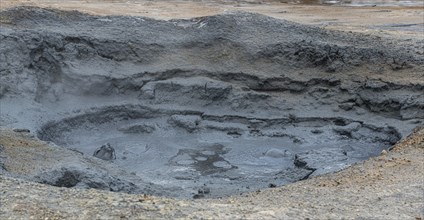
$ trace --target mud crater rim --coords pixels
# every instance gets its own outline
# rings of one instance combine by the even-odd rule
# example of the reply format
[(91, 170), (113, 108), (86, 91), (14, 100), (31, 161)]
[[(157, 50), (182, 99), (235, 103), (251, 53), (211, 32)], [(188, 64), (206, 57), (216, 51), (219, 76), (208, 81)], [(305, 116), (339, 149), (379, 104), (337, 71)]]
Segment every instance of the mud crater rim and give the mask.
[[(208, 115), (203, 112), (180, 110), (157, 109), (139, 105), (118, 105), (103, 107), (60, 120), (47, 123), (38, 131), (38, 137), (42, 140), (49, 141), (89, 156), (101, 146), (107, 143), (111, 145), (116, 153), (115, 157), (109, 161), (140, 177), (144, 181), (156, 183), (165, 188), (184, 186), (183, 197), (199, 197), (195, 189), (207, 187), (211, 197), (220, 197), (267, 188), (270, 185), (284, 185), (314, 176), (337, 171), (367, 158), (379, 155), (382, 150), (387, 150), (402, 137), (394, 127), (380, 127), (341, 117), (326, 118), (314, 117), (257, 118), (235, 115)], [(217, 192), (226, 182), (231, 183), (230, 190), (221, 193)]]

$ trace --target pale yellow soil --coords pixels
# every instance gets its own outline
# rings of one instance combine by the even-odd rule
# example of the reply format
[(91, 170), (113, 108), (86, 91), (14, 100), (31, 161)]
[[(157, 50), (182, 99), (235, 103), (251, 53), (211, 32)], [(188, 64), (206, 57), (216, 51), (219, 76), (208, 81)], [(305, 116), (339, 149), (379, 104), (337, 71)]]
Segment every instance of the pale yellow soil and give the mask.
[[(66, 1), (60, 0), (1, 0), (0, 9), (16, 6), (35, 6), (56, 8), (66, 10), (76, 10), (92, 14), (101, 15), (123, 15), (144, 16), (159, 19), (165, 19), (188, 18), (198, 17), (233, 11), (245, 11), (259, 13), (281, 19), (284, 19), (305, 24), (317, 25), (331, 29), (365, 32), (384, 34), (393, 34), (412, 35), (423, 34), (424, 16), (424, 2), (422, 7), (417, 6), (409, 7), (400, 6), (368, 7), (362, 6), (343, 7), (336, 5), (332, 6), (312, 5), (304, 5), (281, 3), (278, 1), (264, 1), (260, 4), (251, 4), (238, 1), (219, 1), (215, 0), (203, 1), (183, 1), (173, 0), (167, 1), (129, 0), (87, 0), (83, 1), (79, 0)], [(379, 26), (390, 25), (401, 25), (404, 24), (421, 24), (421, 30), (416, 30), (412, 31), (399, 28), (394, 30), (386, 30), (386, 28), (379, 28)]]

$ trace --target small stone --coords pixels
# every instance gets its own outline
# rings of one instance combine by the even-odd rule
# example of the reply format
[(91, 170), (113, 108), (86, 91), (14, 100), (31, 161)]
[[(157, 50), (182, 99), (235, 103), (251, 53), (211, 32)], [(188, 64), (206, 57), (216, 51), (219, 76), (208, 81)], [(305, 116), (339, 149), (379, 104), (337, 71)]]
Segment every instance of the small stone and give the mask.
[(334, 126), (332, 130), (337, 133), (341, 135), (343, 135), (351, 137), (353, 132), (355, 132), (359, 130), (362, 126), (360, 123), (356, 122), (352, 122), (344, 126)]
[(280, 158), (285, 157), (291, 154), (287, 151), (289, 150), (281, 150), (273, 148), (269, 150), (263, 154), (268, 157), (276, 158)]
[(365, 110), (361, 108), (357, 108), (356, 110), (356, 114), (359, 115), (363, 115), (367, 112)]
[(295, 166), (301, 168), (305, 167), (307, 164), (308, 163), (304, 161), (303, 158), (302, 158), (297, 154), (295, 154), (295, 158), (294, 163)]
[(370, 80), (366, 82), (365, 87), (366, 88), (371, 89), (375, 91), (380, 91), (384, 90), (388, 88), (388, 85), (385, 83), (381, 81), (377, 80)]
[(303, 141), (299, 140), (301, 139), (295, 138), (293, 139), (293, 143), (301, 143)]
[(311, 130), (311, 133), (315, 134), (319, 134), (323, 133), (323, 131), (319, 129), (313, 129), (315, 130)]
[(339, 112), (339, 108), (337, 107), (335, 107), (331, 109), (333, 110), (331, 111), (335, 112)]
[(94, 152), (93, 156), (99, 158), (99, 159), (108, 160), (115, 160), (116, 158), (115, 149), (108, 143), (106, 143), (106, 144), (102, 146)]
[(30, 130), (29, 129), (21, 128), (17, 128), (12, 130), (15, 132), (20, 133), (30, 133)]
[(358, 97), (357, 99), (356, 97), (355, 103), (359, 106), (363, 105), (364, 103), (362, 99)]
[(210, 188), (206, 187), (203, 187), (198, 190), (198, 194), (209, 194), (210, 192)]
[(193, 197), (193, 199), (198, 199), (206, 197), (204, 195), (204, 194), (195, 194)]
[(169, 118), (168, 122), (173, 125), (177, 127), (180, 127), (188, 131), (189, 132), (193, 132), (197, 127), (201, 120), (201, 117), (196, 115), (173, 115)]
[(387, 155), (388, 152), (386, 150), (382, 150), (380, 155), (385, 156), (383, 155)]
[(345, 111), (349, 111), (349, 110), (353, 109), (353, 108), (356, 104), (357, 103), (349, 102), (348, 103), (344, 103), (339, 105), (339, 108), (345, 110)]

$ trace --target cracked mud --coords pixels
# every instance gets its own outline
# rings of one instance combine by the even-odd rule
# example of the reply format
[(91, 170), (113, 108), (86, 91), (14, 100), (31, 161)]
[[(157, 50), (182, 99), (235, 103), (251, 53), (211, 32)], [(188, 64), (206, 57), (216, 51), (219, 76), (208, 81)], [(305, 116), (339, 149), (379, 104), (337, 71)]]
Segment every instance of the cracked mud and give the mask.
[[(11, 128), (29, 129), (41, 139), (75, 152), (74, 157), (89, 158), (95, 163), (109, 163), (108, 167), (97, 168), (77, 161), (64, 163), (45, 171), (28, 174), (24, 178), (56, 186), (90, 188), (188, 198), (219, 197), (283, 185), (318, 175), (338, 171), (364, 159), (378, 155), (424, 122), (424, 82), (406, 83), (383, 78), (371, 78), (364, 76), (362, 72), (398, 74), (412, 70), (417, 73), (422, 72), (424, 61), (416, 42), (397, 42), (389, 47), (387, 42), (362, 35), (331, 31), (248, 13), (235, 13), (185, 20), (160, 21), (139, 17), (99, 17), (73, 12), (21, 7), (0, 12), (2, 22), (0, 50), (0, 72), (2, 76), (0, 95), (2, 101), (1, 124)], [(20, 175), (9, 171), (12, 176)]]

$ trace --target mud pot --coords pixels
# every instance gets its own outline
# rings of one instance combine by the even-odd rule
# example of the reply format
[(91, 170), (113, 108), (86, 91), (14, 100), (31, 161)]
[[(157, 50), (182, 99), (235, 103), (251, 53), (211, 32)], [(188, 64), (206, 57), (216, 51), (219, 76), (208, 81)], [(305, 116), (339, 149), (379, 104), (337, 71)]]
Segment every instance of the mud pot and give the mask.
[[(120, 172), (109, 172), (107, 167), (101, 172), (81, 166), (77, 160), (23, 178), (57, 186), (92, 188), (186, 198), (208, 198), (221, 197), (283, 185), (345, 168), (359, 161), (378, 155), (424, 122), (423, 42), (418, 40), (402, 41), (351, 33), (332, 31), (249, 13), (232, 13), (186, 20), (160, 21), (142, 17), (114, 16), (99, 17), (73, 12), (24, 7), (0, 11), (1, 30), (0, 36), (1, 127), (28, 129), (40, 139), (76, 152), (83, 157), (109, 164)], [(407, 82), (390, 78), (400, 75), (412, 80)]]

